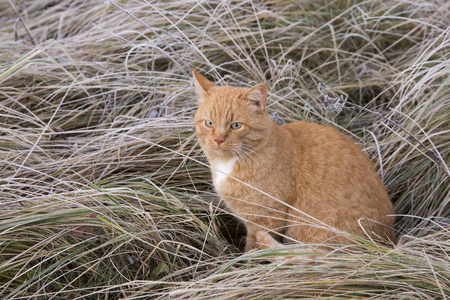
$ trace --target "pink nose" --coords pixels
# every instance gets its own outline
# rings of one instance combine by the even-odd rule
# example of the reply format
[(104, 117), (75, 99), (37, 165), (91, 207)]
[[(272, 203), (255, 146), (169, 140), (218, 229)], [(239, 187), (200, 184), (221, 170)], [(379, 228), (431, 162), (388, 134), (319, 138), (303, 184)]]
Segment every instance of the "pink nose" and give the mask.
[(224, 142), (224, 138), (220, 137), (216, 137), (218, 138), (214, 138), (214, 140), (218, 145), (219, 146)]

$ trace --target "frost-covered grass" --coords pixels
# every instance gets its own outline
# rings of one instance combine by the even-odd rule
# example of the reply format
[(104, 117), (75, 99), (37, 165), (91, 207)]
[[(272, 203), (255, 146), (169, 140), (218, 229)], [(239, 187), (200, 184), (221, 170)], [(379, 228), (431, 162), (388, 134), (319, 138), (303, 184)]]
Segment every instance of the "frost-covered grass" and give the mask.
[[(216, 1), (90, 1), (0, 1), (0, 245), (0, 294), (2, 299), (115, 299), (122, 298), (263, 299), (307, 297), (437, 299), (450, 298), (450, 190), (450, 31), (449, 4), (441, 1)], [(268, 110), (287, 122), (303, 119), (333, 126), (351, 136), (373, 160), (394, 202), (397, 216), (398, 243), (393, 249), (366, 241), (350, 252), (336, 252), (317, 259), (317, 264), (284, 266), (265, 262), (264, 257), (277, 254), (275, 250), (241, 254), (245, 230), (226, 210), (212, 189), (208, 166), (195, 140), (192, 117), (196, 107), (191, 70), (195, 68), (217, 83), (244, 86), (265, 82), (269, 89)]]

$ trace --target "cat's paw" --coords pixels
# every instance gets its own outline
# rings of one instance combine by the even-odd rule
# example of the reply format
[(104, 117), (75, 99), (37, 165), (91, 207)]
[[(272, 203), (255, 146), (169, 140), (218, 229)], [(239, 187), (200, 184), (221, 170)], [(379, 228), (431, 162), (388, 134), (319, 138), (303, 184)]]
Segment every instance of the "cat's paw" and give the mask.
[(278, 248), (284, 246), (273, 238), (268, 232), (262, 231), (258, 231), (256, 234), (256, 242), (259, 247), (259, 249), (263, 250), (267, 249)]

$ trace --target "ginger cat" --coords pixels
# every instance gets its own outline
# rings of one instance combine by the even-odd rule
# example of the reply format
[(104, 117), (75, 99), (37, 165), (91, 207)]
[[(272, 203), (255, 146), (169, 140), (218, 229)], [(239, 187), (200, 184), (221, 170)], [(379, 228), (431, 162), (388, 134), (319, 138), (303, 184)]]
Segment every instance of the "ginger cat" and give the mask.
[(270, 248), (290, 243), (318, 244), (323, 243), (351, 243), (339, 230), (363, 237), (368, 233), (372, 239), (394, 241), (393, 218), (386, 216), (395, 213), (385, 188), (367, 155), (345, 135), (329, 127), (301, 121), (278, 126), (266, 112), (266, 88), (264, 84), (259, 84), (249, 89), (227, 86), (217, 86), (198, 73), (193, 71), (200, 104), (195, 116), (195, 123), (198, 140), (211, 166), (214, 186), (218, 193), (245, 224), (247, 229), (246, 252), (258, 248), (258, 243)]

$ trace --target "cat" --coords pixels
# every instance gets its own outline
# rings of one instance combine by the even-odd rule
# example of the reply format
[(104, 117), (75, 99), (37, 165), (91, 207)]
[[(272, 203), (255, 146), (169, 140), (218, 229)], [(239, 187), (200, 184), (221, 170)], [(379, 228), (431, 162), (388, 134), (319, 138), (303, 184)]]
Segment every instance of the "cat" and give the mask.
[(291, 244), (351, 243), (351, 239), (343, 232), (362, 237), (368, 237), (381, 241), (395, 241), (394, 229), (393, 207), (385, 188), (368, 156), (345, 135), (330, 127), (302, 121), (279, 125), (275, 123), (266, 111), (267, 88), (263, 83), (249, 88), (216, 85), (194, 70), (193, 75), (199, 101), (199, 106), (194, 117), (195, 127), (198, 141), (211, 167), (214, 188), (232, 211), (244, 222), (247, 232), (245, 252), (261, 248), (271, 248)]

